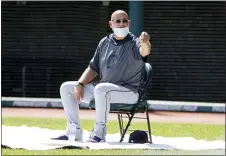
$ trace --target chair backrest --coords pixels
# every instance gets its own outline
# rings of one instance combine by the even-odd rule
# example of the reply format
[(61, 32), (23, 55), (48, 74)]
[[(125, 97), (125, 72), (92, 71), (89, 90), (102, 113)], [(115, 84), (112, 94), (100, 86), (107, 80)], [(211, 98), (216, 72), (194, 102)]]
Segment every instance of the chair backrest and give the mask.
[(138, 99), (138, 103), (142, 102), (144, 99), (146, 92), (146, 91), (148, 87), (149, 82), (151, 81), (152, 71), (152, 67), (150, 63), (145, 63), (145, 77), (144, 84), (142, 85), (144, 85), (142, 90), (140, 94)]

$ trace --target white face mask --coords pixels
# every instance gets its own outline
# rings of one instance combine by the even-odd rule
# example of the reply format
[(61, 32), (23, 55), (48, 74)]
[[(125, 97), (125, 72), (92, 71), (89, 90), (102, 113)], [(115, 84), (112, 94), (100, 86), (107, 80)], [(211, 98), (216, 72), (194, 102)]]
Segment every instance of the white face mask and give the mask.
[(112, 28), (112, 29), (114, 33), (117, 37), (126, 37), (127, 36), (129, 32), (129, 28), (127, 27), (123, 28)]

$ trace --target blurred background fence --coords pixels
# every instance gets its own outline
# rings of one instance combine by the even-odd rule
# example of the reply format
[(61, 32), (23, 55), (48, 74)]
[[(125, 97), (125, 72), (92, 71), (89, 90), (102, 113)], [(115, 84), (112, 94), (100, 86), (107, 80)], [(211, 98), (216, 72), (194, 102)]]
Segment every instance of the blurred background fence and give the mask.
[[(73, 1), (63, 2), (65, 1), (41, 1), (37, 2), (33, 1), (1, 1), (2, 33), (2, 47), (1, 51), (2, 61), (2, 96), (9, 97), (36, 97), (59, 98), (59, 88), (62, 82), (70, 80), (77, 80), (87, 66), (94, 53), (100, 39), (108, 33), (112, 32), (108, 24), (112, 12), (118, 9), (122, 9), (131, 14), (131, 2), (129, 1), (92, 2), (84, 1), (79, 2)], [(149, 60), (153, 67), (153, 77), (152, 86), (148, 90), (148, 98), (158, 100), (189, 101), (216, 102), (225, 102), (226, 92), (226, 37), (226, 2), (221, 1), (213, 2), (197, 2), (193, 1), (185, 2), (180, 1), (172, 2), (167, 2), (143, 1), (142, 29), (151, 34), (152, 50), (152, 55)]]

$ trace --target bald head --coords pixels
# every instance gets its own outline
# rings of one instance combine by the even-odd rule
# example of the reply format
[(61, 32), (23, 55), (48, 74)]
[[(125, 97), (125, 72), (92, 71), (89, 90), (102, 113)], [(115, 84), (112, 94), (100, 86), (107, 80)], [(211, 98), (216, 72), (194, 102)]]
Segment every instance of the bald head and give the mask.
[(114, 20), (118, 18), (123, 17), (127, 19), (129, 19), (128, 15), (125, 11), (121, 10), (116, 10), (116, 11), (112, 13), (111, 18), (111, 20)]
[[(116, 10), (116, 11), (112, 13), (111, 18), (111, 20), (109, 22), (110, 28), (114, 29), (117, 28), (125, 28), (126, 34), (127, 32), (127, 31), (130, 26), (130, 21), (128, 15), (125, 11), (121, 10)], [(120, 34), (117, 34), (117, 32), (113, 32), (117, 35), (116, 36), (115, 35), (116, 39), (122, 39), (125, 37), (120, 37), (124, 35)], [(124, 31), (124, 29), (120, 29), (123, 31)], [(112, 30), (115, 31), (117, 30)]]

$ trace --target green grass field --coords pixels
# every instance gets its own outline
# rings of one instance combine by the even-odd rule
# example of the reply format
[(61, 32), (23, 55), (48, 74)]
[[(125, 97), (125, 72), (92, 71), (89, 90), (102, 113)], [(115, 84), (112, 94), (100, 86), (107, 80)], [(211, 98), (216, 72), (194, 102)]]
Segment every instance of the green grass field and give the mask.
[[(157, 155), (176, 154), (180, 155), (185, 154), (193, 154), (196, 155), (205, 153), (206, 154), (224, 154), (224, 150), (193, 151), (192, 153), (190, 151), (178, 151), (156, 150), (90, 150), (70, 149), (72, 150), (60, 149), (54, 150), (38, 151), (16, 150), (2, 148), (2, 155)], [(161, 123), (151, 123), (152, 129), (152, 134), (156, 136), (175, 137), (193, 137), (197, 139), (214, 140), (225, 140), (225, 125), (218, 125), (196, 124), (183, 124)], [(61, 130), (65, 129), (66, 125), (66, 120), (57, 118), (58, 119), (50, 118), (9, 118), (3, 117), (2, 121), (2, 125), (9, 126), (19, 126), (23, 125), (30, 126), (37, 126), (41, 128), (47, 128), (57, 130)], [(108, 133), (119, 133), (118, 122), (116, 121), (109, 121), (107, 127), (108, 125)], [(95, 122), (91, 120), (81, 120), (82, 128), (91, 131)], [(135, 122), (131, 125), (131, 129), (147, 129), (145, 122)]]

